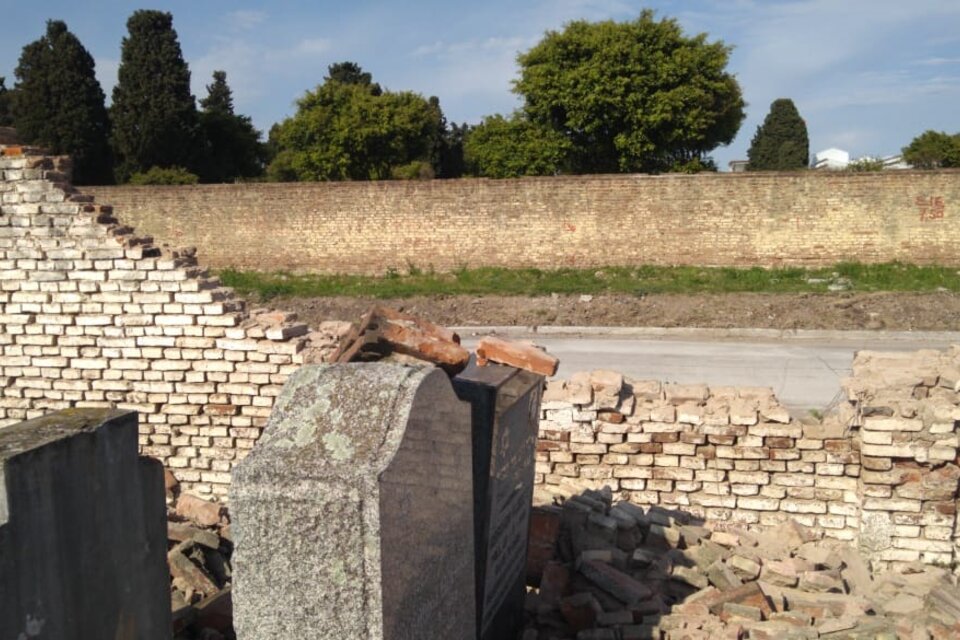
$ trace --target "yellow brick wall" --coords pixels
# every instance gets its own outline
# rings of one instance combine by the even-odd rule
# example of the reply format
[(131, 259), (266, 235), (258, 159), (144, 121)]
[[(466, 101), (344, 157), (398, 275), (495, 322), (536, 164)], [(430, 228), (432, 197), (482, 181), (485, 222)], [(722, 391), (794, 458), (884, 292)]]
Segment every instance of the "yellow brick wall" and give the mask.
[(85, 189), (100, 201), (113, 203), (120, 219), (162, 242), (196, 246), (204, 263), (215, 268), (371, 273), (414, 265), (448, 271), (460, 266), (563, 267), (651, 264), (746, 265), (827, 265), (846, 260), (866, 262), (960, 263), (960, 172), (890, 172), (864, 174), (817, 172), (775, 174), (647, 175), (584, 176), (501, 180), (471, 179), (446, 181), (215, 185), (180, 187), (102, 187)]

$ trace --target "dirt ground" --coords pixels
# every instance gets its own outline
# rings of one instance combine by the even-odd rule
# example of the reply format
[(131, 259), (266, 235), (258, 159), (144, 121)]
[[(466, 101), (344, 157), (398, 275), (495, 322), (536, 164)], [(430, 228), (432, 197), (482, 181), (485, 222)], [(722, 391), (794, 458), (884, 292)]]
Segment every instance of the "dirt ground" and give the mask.
[(720, 294), (698, 295), (653, 294), (641, 297), (620, 295), (516, 297), (492, 296), (475, 297), (471, 296), (418, 297), (385, 300), (345, 297), (300, 299), (294, 298), (269, 300), (269, 306), (295, 312), (312, 326), (324, 320), (355, 320), (373, 303), (393, 306), (446, 326), (485, 325), (527, 325), (670, 327), (870, 330), (960, 331), (960, 293), (850, 293), (825, 294)]

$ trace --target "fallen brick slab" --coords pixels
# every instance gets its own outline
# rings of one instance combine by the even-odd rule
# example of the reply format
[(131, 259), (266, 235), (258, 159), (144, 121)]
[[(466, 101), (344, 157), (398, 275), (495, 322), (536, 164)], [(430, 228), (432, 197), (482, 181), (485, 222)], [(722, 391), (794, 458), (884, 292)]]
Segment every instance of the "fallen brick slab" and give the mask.
[(172, 541), (179, 542), (189, 541), (212, 549), (217, 549), (220, 545), (220, 536), (213, 532), (197, 528), (185, 523), (172, 522), (168, 522), (168, 529), (167, 538)]
[(476, 347), (477, 365), (484, 366), (488, 361), (511, 366), (547, 376), (554, 376), (559, 365), (559, 360), (529, 343), (514, 342), (488, 336), (481, 339)]

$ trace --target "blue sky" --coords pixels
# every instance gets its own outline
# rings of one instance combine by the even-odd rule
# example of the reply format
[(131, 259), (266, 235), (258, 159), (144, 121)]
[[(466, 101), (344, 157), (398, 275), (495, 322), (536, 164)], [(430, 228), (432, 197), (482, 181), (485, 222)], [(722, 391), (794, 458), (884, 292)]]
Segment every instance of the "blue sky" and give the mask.
[(99, 79), (108, 97), (115, 81), (126, 19), (137, 7), (172, 11), (184, 54), (193, 74), (194, 95), (203, 96), (213, 70), (224, 69), (233, 88), (237, 110), (250, 116), (261, 130), (293, 113), (295, 99), (322, 81), (329, 63), (355, 60), (384, 87), (438, 96), (449, 121), (476, 123), (485, 114), (509, 112), (520, 104), (509, 88), (516, 73), (515, 55), (536, 43), (546, 30), (559, 29), (570, 20), (632, 19), (645, 7), (678, 19), (688, 33), (704, 32), (735, 47), (729, 68), (738, 77), (748, 103), (747, 117), (734, 143), (714, 153), (720, 165), (745, 156), (751, 138), (774, 98), (792, 97), (807, 122), (813, 151), (836, 145), (856, 156), (893, 154), (924, 129), (960, 132), (960, 0), (653, 0), (643, 3), (624, 0), (522, 0), (370, 2), (207, 0), (156, 2), (146, 5), (122, 1), (0, 0), (0, 71), (10, 87), (21, 47), (41, 35), (47, 18), (63, 19), (96, 58)]

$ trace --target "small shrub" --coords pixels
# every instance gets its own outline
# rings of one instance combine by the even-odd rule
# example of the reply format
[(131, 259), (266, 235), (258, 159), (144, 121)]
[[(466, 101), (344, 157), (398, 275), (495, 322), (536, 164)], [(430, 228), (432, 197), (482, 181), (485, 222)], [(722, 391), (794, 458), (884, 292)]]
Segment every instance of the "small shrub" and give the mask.
[(435, 177), (433, 167), (427, 162), (418, 160), (407, 164), (393, 167), (391, 171), (391, 175), (393, 179), (404, 180), (430, 180)]
[(181, 167), (166, 167), (168, 168), (154, 166), (147, 171), (142, 173), (134, 173), (130, 178), (129, 183), (133, 185), (196, 185), (199, 181), (198, 176)]
[(869, 172), (882, 171), (884, 168), (884, 163), (882, 159), (866, 158), (862, 158), (851, 162), (847, 165), (847, 170), (854, 172)]

